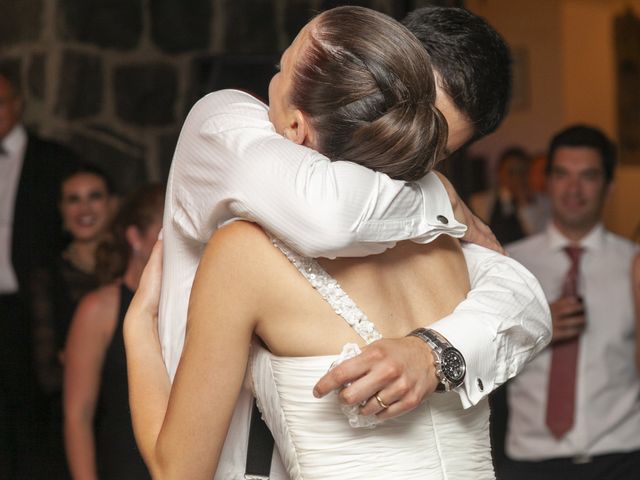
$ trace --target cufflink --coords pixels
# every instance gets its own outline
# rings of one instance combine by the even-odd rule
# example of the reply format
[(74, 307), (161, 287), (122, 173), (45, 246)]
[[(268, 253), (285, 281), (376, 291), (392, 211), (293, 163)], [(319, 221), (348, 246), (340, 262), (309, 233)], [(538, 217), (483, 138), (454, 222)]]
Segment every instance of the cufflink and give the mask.
[(448, 218), (442, 215), (439, 215), (435, 218), (441, 223), (446, 225), (449, 223)]

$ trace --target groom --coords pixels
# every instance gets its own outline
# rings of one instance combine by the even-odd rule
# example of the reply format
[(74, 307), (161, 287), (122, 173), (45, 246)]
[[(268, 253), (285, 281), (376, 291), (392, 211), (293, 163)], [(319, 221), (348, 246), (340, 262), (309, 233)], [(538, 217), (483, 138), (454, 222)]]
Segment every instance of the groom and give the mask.
[[(212, 136), (192, 134), (216, 129), (213, 119), (197, 126), (188, 117), (183, 132), (192, 129), (179, 140), (169, 180), (163, 230), (165, 251), (159, 330), (166, 364), (172, 378), (182, 349), (189, 291), (203, 246), (217, 227), (238, 217), (256, 221), (306, 256), (360, 256), (380, 252), (405, 238), (425, 243), (443, 233), (472, 240), (478, 229), (467, 231), (455, 218), (444, 187), (435, 173), (414, 184), (398, 182), (355, 165), (331, 161), (309, 150), (300, 158), (278, 154), (277, 146), (257, 157), (244, 158), (242, 154), (251, 150), (251, 138), (225, 152)], [(493, 255), (469, 264), (473, 290), (453, 314), (430, 326), (461, 352), (468, 366), (465, 381), (456, 389), (465, 408), (474, 405), (514, 374), (549, 341), (546, 303), (539, 289), (522, 281), (521, 271), (504, 257)], [(501, 38), (482, 20), (461, 9), (439, 8), (416, 10), (404, 22), (424, 43), (440, 76), (437, 105), (447, 119), (449, 129), (448, 150), (452, 152), (464, 144), (494, 130), (505, 114), (510, 84), (509, 53)], [(319, 382), (314, 393), (320, 396), (349, 380), (355, 382), (342, 393), (349, 404), (370, 398), (389, 384), (399, 395), (380, 417), (399, 415), (411, 409), (435, 390), (440, 380), (436, 375), (430, 347), (414, 336), (396, 340), (383, 340), (367, 348), (364, 354), (340, 367)], [(251, 398), (245, 394), (239, 401), (222, 457), (217, 478), (239, 478), (244, 473), (246, 444)], [(250, 123), (261, 129), (268, 120), (264, 111), (251, 104), (235, 105), (221, 123), (227, 128)], [(271, 478), (286, 478), (276, 454)], [(365, 409), (380, 412), (383, 402), (369, 401)], [(460, 201), (447, 183), (455, 203)], [(457, 217), (467, 222), (472, 217)]]
[[(449, 130), (447, 149), (449, 153), (495, 131), (506, 114), (511, 91), (511, 60), (507, 45), (495, 30), (481, 18), (463, 9), (442, 7), (425, 7), (409, 13), (402, 22), (421, 42), (430, 55), (438, 80), (437, 106), (447, 119)], [(358, 357), (344, 363), (320, 379), (313, 392), (316, 396), (321, 397), (346, 384), (352, 384), (341, 392), (342, 401), (351, 405), (363, 402), (375, 396), (380, 390), (393, 384), (402, 385), (403, 398), (384, 412), (373, 402), (368, 402), (362, 414), (378, 413), (381, 418), (390, 418), (404, 414), (413, 409), (435, 390), (433, 379), (426, 376), (424, 345), (416, 341), (415, 336), (398, 340), (383, 340), (374, 344)], [(467, 368), (467, 377), (460, 393), (464, 406), (476, 403), (518, 372), (530, 358), (520, 358), (492, 350), (492, 345), (510, 345), (509, 334), (491, 338), (484, 332), (471, 332), (471, 325), (460, 318), (453, 318), (432, 324), (433, 329), (440, 331), (459, 350), (463, 345)], [(533, 315), (533, 308), (529, 309), (523, 303), (525, 296), (510, 306), (509, 320), (525, 320)], [(514, 289), (514, 285), (505, 280), (504, 289)], [(499, 322), (500, 313), (496, 312), (495, 325)], [(431, 362), (431, 355), (426, 355), (426, 361)], [(476, 240), (461, 237), (469, 242)]]

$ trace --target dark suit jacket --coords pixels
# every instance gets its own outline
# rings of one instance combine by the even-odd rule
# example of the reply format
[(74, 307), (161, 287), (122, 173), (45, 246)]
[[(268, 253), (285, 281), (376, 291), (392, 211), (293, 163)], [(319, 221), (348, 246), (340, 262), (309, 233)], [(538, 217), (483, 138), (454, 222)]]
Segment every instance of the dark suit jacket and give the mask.
[(12, 261), (18, 280), (21, 295), (28, 295), (30, 276), (35, 267), (46, 264), (61, 251), (64, 241), (61, 218), (58, 209), (58, 196), (61, 179), (77, 165), (78, 160), (75, 154), (61, 145), (41, 139), (32, 133), (28, 133), (28, 139), (14, 207), (12, 242)]

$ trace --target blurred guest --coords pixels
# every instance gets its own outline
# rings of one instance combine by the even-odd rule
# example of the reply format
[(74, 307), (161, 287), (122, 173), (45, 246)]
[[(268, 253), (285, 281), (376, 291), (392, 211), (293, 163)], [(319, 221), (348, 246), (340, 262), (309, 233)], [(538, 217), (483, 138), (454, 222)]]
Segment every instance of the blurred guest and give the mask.
[(585, 126), (573, 126), (557, 134), (551, 142), (549, 150), (548, 187), (553, 219), (544, 232), (507, 247), (509, 253), (534, 273), (541, 283), (550, 304), (553, 323), (552, 344), (535, 359), (510, 383), (508, 396), (510, 413), (506, 448), (510, 459), (504, 465), (502, 478), (523, 480), (534, 479), (637, 479), (640, 465), (640, 380), (636, 368), (636, 334), (637, 321), (631, 293), (631, 265), (639, 246), (606, 230), (602, 224), (602, 210), (612, 181), (616, 157), (616, 146), (599, 130)]
[(36, 406), (36, 382), (31, 360), (30, 284), (35, 267), (47, 263), (59, 253), (64, 242), (60, 227), (61, 219), (55, 203), (61, 179), (74, 165), (75, 157), (70, 151), (56, 144), (46, 141), (27, 131), (21, 122), (22, 101), (15, 72), (5, 65), (0, 65), (0, 332), (0, 439), (0, 478), (29, 478), (34, 467), (33, 456), (39, 441), (35, 428), (39, 410)]
[(72, 316), (81, 297), (98, 286), (95, 270), (95, 254), (97, 245), (103, 238), (113, 211), (115, 198), (110, 180), (103, 172), (93, 166), (80, 164), (61, 181), (58, 204), (62, 217), (62, 226), (71, 239), (66, 248), (51, 264), (37, 269), (33, 276), (32, 292), (33, 343), (35, 366), (40, 389), (48, 396), (49, 406), (48, 430), (43, 437), (43, 442), (49, 434), (48, 452), (50, 467), (61, 477), (67, 476), (62, 433), (62, 374), (63, 348)]
[(500, 242), (507, 243), (517, 240), (541, 230), (548, 219), (548, 211), (543, 200), (531, 190), (529, 183), (530, 156), (522, 149), (518, 147), (512, 147), (503, 152), (498, 162), (498, 181), (497, 188), (476, 194), (471, 197), (470, 206), (475, 213), (489, 225)]
[(104, 286), (82, 298), (73, 318), (65, 351), (64, 392), (65, 444), (69, 467), (74, 478), (81, 479), (120, 480), (150, 478), (136, 447), (129, 412), (126, 364), (122, 333), (122, 324), (124, 316), (161, 227), (164, 198), (164, 188), (155, 185), (141, 188), (129, 197), (116, 216), (108, 238), (98, 247), (96, 271)]
[(34, 349), (38, 379), (42, 390), (48, 393), (61, 391), (63, 349), (72, 316), (81, 297), (99, 286), (95, 270), (95, 255), (97, 246), (104, 237), (115, 206), (115, 198), (112, 184), (109, 178), (99, 168), (84, 164), (69, 172), (61, 182), (58, 203), (62, 218), (62, 227), (70, 238), (69, 244), (51, 265), (38, 270), (35, 275), (33, 289)]
[(546, 168), (547, 162), (546, 155), (542, 154), (538, 154), (531, 159), (529, 171), (529, 187), (531, 192), (536, 195), (540, 195), (545, 198), (547, 198), (547, 185)]

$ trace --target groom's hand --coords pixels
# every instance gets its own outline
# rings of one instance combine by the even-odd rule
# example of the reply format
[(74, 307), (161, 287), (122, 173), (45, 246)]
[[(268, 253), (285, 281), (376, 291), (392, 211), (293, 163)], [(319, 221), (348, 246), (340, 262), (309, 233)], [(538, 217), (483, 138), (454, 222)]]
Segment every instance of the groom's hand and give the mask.
[(338, 393), (340, 400), (349, 405), (362, 404), (361, 413), (365, 415), (377, 414), (380, 419), (387, 419), (407, 413), (416, 407), (437, 388), (438, 382), (435, 372), (434, 358), (430, 349), (423, 341), (415, 337), (406, 337), (397, 339), (381, 339), (364, 348), (361, 354), (338, 365), (321, 378), (314, 388), (314, 396), (322, 397), (335, 390), (348, 385)]

